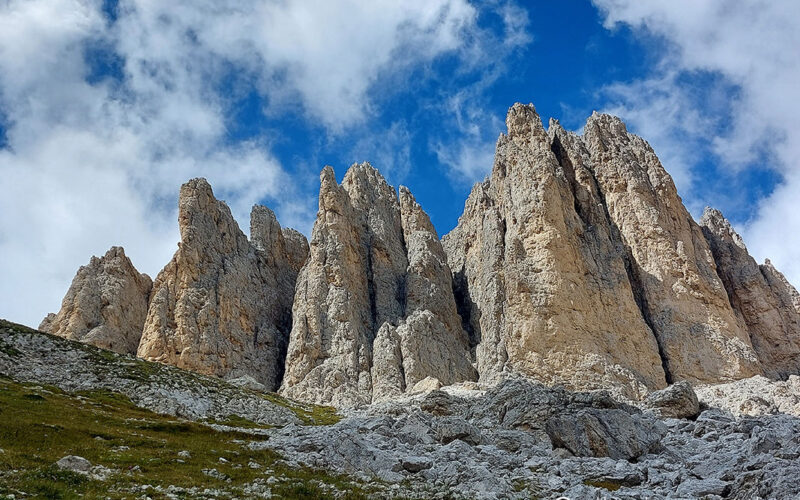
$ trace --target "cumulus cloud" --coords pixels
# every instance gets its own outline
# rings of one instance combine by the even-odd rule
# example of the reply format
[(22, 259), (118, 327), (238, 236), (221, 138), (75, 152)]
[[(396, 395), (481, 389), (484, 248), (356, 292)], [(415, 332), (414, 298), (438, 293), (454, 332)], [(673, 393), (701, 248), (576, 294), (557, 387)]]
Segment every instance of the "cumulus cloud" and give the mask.
[[(225, 90), (234, 81), (251, 87), (264, 98), (266, 114), (299, 116), (333, 135), (365, 121), (374, 111), (376, 93), (398, 90), (382, 82), (402, 79), (402, 75), (445, 54), (481, 49), (474, 46), (477, 10), (465, 0), (357, 1), (352, 0), (299, 2), (226, 0), (121, 0), (110, 17), (99, 0), (11, 0), (0, 4), (0, 113), (6, 141), (0, 143), (0, 175), (6, 188), (0, 202), (0, 275), (1, 316), (35, 325), (45, 313), (56, 309), (77, 267), (114, 244), (122, 244), (138, 268), (153, 275), (169, 260), (178, 238), (175, 219), (177, 187), (191, 177), (207, 176), (219, 197), (227, 200), (244, 229), (251, 204), (264, 200), (274, 207), (282, 223), (308, 229), (314, 214), (313, 194), (292, 189), (297, 180), (270, 154), (270, 136), (237, 142), (228, 134), (231, 101)], [(401, 141), (405, 130), (399, 127), (391, 132)]]
[[(800, 3), (789, 0), (754, 0), (643, 2), (632, 0), (593, 0), (605, 17), (605, 24), (610, 30), (623, 23), (651, 42), (662, 59), (653, 75), (644, 80), (613, 86), (612, 108), (645, 134), (653, 133), (655, 149), (667, 152), (667, 168), (676, 163), (680, 183), (695, 204), (703, 201), (702, 186), (692, 185), (692, 172), (703, 160), (691, 151), (702, 141), (720, 166), (720, 173), (734, 180), (750, 169), (768, 166), (780, 175), (781, 181), (773, 193), (760, 200), (750, 219), (738, 221), (750, 250), (759, 260), (768, 257), (795, 283), (800, 283), (800, 247), (786, 236), (800, 234), (800, 214), (795, 207), (800, 195), (800, 134), (796, 125), (800, 110), (800, 58), (797, 53), (800, 42)], [(728, 191), (719, 197), (731, 204), (743, 202), (744, 198)]]

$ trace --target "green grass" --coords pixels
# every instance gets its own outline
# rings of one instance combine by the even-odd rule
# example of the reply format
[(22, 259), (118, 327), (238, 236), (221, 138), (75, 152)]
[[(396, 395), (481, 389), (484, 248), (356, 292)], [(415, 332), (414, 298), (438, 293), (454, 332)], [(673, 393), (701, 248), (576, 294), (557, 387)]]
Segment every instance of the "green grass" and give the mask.
[[(67, 394), (55, 388), (16, 383), (0, 377), (0, 471), (0, 498), (11, 495), (53, 499), (96, 498), (134, 498), (142, 494), (132, 494), (131, 489), (138, 484), (222, 489), (242, 498), (241, 487), (259, 478), (268, 478), (263, 468), (268, 467), (279, 481), (271, 486), (273, 494), (285, 498), (331, 498), (319, 484), (328, 483), (344, 493), (343, 498), (365, 498), (365, 490), (352, 485), (348, 479), (305, 468), (291, 468), (278, 461), (280, 457), (270, 450), (252, 451), (246, 444), (261, 438), (242, 432), (218, 432), (201, 423), (185, 421), (139, 409), (122, 395), (101, 391)], [(77, 455), (116, 471), (105, 481), (94, 480), (79, 474), (58, 470), (53, 464), (65, 455)], [(233, 416), (226, 424), (241, 427), (258, 425)], [(213, 468), (223, 475), (222, 479), (211, 477), (202, 471)], [(150, 489), (146, 494), (153, 498), (163, 498)], [(179, 457), (179, 451), (189, 451), (189, 458)], [(249, 466), (253, 461), (262, 467), (255, 469)]]
[[(183, 380), (189, 383), (197, 382), (210, 388), (223, 389), (228, 385), (222, 380), (178, 369), (173, 367), (132, 358), (82, 343), (68, 340), (4, 320), (0, 319), (0, 329), (12, 334), (17, 333), (47, 335), (55, 341), (72, 349), (78, 349), (87, 353), (95, 364), (117, 370), (121, 377), (144, 383), (160, 380)], [(297, 402), (283, 397), (278, 394), (244, 390), (256, 397), (260, 397), (290, 410), (306, 425), (329, 425), (337, 423), (341, 418), (333, 407), (313, 405)], [(229, 417), (235, 420), (212, 422), (237, 427), (267, 427), (242, 419), (237, 423), (236, 417)], [(4, 342), (0, 336), (0, 351), (12, 357), (20, 355), (19, 351)]]
[(585, 480), (584, 484), (598, 488), (605, 489), (609, 491), (616, 491), (620, 489), (623, 485), (622, 483), (614, 480), (607, 479), (605, 480)]
[(336, 409), (332, 407), (306, 404), (284, 398), (274, 393), (258, 393), (263, 397), (273, 403), (287, 408), (294, 412), (297, 417), (306, 425), (331, 425), (341, 421), (341, 416), (337, 414)]

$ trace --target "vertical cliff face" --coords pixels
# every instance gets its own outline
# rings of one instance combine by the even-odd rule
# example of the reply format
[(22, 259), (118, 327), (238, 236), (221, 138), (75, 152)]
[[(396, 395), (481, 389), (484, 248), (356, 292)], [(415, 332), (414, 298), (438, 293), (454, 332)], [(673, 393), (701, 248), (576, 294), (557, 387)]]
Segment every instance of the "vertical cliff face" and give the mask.
[(456, 288), (465, 324), (471, 325), (481, 380), (492, 381), (506, 372), (522, 373), (549, 383), (562, 383), (577, 389), (612, 387), (633, 398), (666, 384), (655, 336), (644, 319), (637, 305), (626, 268), (626, 256), (609, 220), (590, 167), (589, 153), (578, 137), (567, 133), (554, 122), (549, 136), (532, 106), (512, 106), (507, 118), (508, 134), (500, 137), (491, 178), (473, 189), (457, 227), (443, 239), (449, 262), (455, 274)]
[(658, 337), (667, 371), (672, 380), (707, 382), (736, 379), (759, 374), (761, 370), (746, 330), (734, 313), (722, 282), (717, 274), (713, 256), (702, 231), (684, 207), (671, 178), (661, 165), (653, 150), (643, 139), (628, 133), (623, 123), (617, 117), (595, 114), (587, 121), (583, 138), (592, 159), (592, 170), (604, 199), (612, 223), (617, 229), (630, 258), (634, 289), (638, 291), (643, 312)]
[(148, 299), (152, 285), (151, 279), (135, 269), (121, 247), (112, 247), (102, 258), (92, 257), (89, 264), (79, 269), (62, 303), (62, 307), (57, 314), (49, 314), (39, 326), (40, 330), (70, 339), (80, 341), (123, 354), (136, 354), (147, 312)]
[(318, 215), (312, 234), (310, 256), (298, 278), (293, 311), (293, 324), (282, 391), (288, 396), (309, 401), (349, 406), (368, 403), (375, 399), (402, 392), (428, 375), (449, 383), (473, 377), (466, 338), (456, 314), (449, 273), (441, 246), (429, 220), (406, 190), (400, 197), (368, 163), (350, 167), (341, 185), (337, 184), (333, 170), (329, 166), (322, 171)]
[(226, 205), (214, 197), (211, 187), (204, 179), (194, 179), (182, 186), (179, 201), (179, 220), (181, 243), (173, 259), (159, 274), (153, 286), (150, 305), (138, 353), (144, 359), (162, 362), (198, 372), (227, 378), (250, 375), (270, 389), (276, 389), (282, 376), (283, 360), (291, 319), (291, 293), (301, 257), (288, 255), (287, 247), (302, 251), (302, 244), (287, 245), (281, 229), (271, 211), (263, 207), (254, 207), (251, 217), (252, 245), (240, 230)]
[(720, 212), (714, 209), (706, 208), (700, 223), (714, 255), (718, 273), (724, 284), (733, 307), (741, 317), (748, 330), (754, 349), (767, 375), (774, 378), (785, 378), (792, 374), (800, 373), (800, 315), (794, 302), (797, 292), (770, 263), (760, 266), (749, 254), (743, 241)]

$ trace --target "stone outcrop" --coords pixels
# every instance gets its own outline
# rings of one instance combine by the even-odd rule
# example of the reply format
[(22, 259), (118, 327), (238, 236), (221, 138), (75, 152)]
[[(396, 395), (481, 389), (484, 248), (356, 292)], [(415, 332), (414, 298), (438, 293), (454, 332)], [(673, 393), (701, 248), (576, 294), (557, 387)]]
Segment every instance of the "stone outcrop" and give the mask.
[(517, 372), (550, 383), (562, 383), (577, 389), (616, 387), (629, 397), (639, 397), (649, 390), (663, 387), (666, 382), (655, 336), (640, 313), (627, 271), (625, 253), (604, 209), (603, 199), (590, 168), (589, 153), (580, 139), (554, 123), (549, 136), (532, 106), (514, 105), (507, 117), (508, 134), (499, 138), (492, 177), (473, 188), (457, 227), (443, 239), (449, 262), (455, 274), (456, 288), (465, 322), (471, 328), (481, 380), (492, 381), (506, 372)]
[(765, 374), (773, 378), (785, 378), (791, 374), (800, 374), (800, 310), (797, 306), (798, 293), (774, 267), (768, 262), (761, 266), (750, 256), (743, 241), (720, 212), (707, 207), (700, 222), (713, 253), (718, 273), (724, 284), (732, 305), (746, 326), (756, 353), (764, 369)]
[(340, 186), (331, 167), (322, 170), (318, 213), (312, 234), (310, 255), (298, 278), (293, 311), (293, 322), (282, 392), (291, 397), (314, 402), (351, 406), (402, 393), (424, 378), (434, 377), (444, 384), (474, 378), (467, 337), (461, 326), (452, 290), (452, 281), (443, 250), (429, 219), (406, 189), (401, 189), (400, 197), (368, 163), (351, 166)]
[(140, 340), (147, 312), (148, 300), (153, 282), (148, 276), (137, 271), (121, 247), (113, 247), (102, 257), (92, 257), (88, 265), (81, 267), (76, 274), (57, 314), (49, 314), (40, 324), (39, 329), (71, 340), (76, 340), (120, 353), (135, 354)]
[(459, 308), (474, 342), (481, 381), (492, 381), (506, 372), (516, 372), (550, 383), (563, 383), (574, 389), (613, 388), (622, 395), (637, 398), (668, 383), (684, 379), (692, 382), (732, 380), (762, 373), (748, 333), (730, 303), (705, 236), (684, 207), (672, 181), (645, 140), (628, 133), (619, 118), (594, 113), (587, 122), (582, 136), (567, 132), (554, 120), (546, 132), (532, 105), (515, 104), (507, 116), (508, 134), (500, 136), (491, 177), (473, 188), (457, 227), (443, 239), (449, 263), (453, 270)]
[(203, 179), (193, 179), (181, 187), (179, 206), (180, 245), (172, 260), (159, 274), (153, 286), (150, 306), (138, 352), (140, 357), (219, 377), (234, 378), (249, 375), (270, 390), (277, 389), (282, 376), (284, 354), (291, 322), (291, 300), (295, 279), (307, 251), (295, 232), (289, 233), (288, 242), (273, 213), (265, 207), (255, 206), (251, 215), (252, 244), (239, 228), (226, 204), (216, 199), (209, 184)]

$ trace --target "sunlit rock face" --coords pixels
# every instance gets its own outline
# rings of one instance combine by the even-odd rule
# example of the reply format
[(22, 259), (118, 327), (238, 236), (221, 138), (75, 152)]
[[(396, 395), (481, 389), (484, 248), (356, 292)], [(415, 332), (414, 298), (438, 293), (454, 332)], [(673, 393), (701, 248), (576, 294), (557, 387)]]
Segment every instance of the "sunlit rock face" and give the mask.
[(76, 340), (124, 354), (136, 354), (147, 312), (148, 300), (152, 285), (150, 277), (137, 271), (121, 247), (112, 247), (103, 257), (91, 257), (89, 264), (79, 269), (63, 301), (60, 311), (56, 314), (49, 314), (40, 324), (39, 329), (72, 340)]
[(322, 171), (318, 213), (312, 234), (309, 259), (298, 277), (293, 310), (293, 322), (282, 392), (288, 396), (302, 400), (348, 406), (364, 404), (404, 392), (426, 377), (433, 377), (445, 384), (476, 378), (470, 359), (468, 339), (456, 310), (451, 276), (442, 247), (430, 221), (407, 189), (401, 188), (400, 196), (370, 164), (356, 164), (348, 170), (340, 186), (333, 171), (329, 166)]
[(511, 371), (577, 389), (610, 388), (628, 397), (638, 397), (671, 381), (686, 380), (694, 382), (732, 380), (763, 373), (746, 328), (731, 305), (706, 238), (683, 205), (670, 178), (645, 140), (628, 133), (620, 119), (595, 113), (587, 122), (582, 136), (567, 132), (554, 120), (546, 131), (533, 107), (517, 104), (510, 109), (507, 119), (508, 133), (499, 137), (492, 176), (473, 188), (457, 227), (443, 239), (455, 282), (460, 309), (471, 332), (481, 380), (492, 381)]

